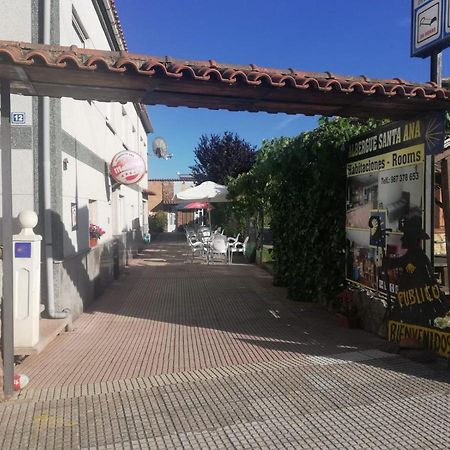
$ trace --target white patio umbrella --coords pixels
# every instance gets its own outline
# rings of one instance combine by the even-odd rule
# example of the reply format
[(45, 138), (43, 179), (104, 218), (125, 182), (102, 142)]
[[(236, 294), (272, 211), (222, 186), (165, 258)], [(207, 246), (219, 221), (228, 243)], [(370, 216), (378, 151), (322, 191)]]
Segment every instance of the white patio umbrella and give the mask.
[[(211, 181), (205, 181), (199, 185), (179, 192), (174, 196), (174, 199), (186, 202), (187, 201), (210, 202), (227, 202), (231, 201), (227, 198), (228, 190), (226, 186), (215, 183)], [(210, 209), (208, 209), (209, 219), (209, 223), (211, 227)]]
[(215, 183), (211, 181), (205, 181), (199, 185), (179, 192), (175, 195), (175, 199), (183, 201), (215, 202), (226, 202), (231, 201), (227, 199), (228, 191), (226, 186)]

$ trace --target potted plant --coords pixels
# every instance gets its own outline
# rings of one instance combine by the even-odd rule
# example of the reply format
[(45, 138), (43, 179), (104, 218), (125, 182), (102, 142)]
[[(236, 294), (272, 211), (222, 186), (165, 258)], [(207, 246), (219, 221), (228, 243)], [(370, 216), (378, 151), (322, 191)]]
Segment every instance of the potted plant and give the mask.
[(336, 314), (338, 318), (340, 325), (346, 328), (361, 328), (361, 321), (359, 313), (357, 308), (353, 301), (353, 295), (352, 291), (346, 289), (337, 295), (338, 303), (338, 309)]
[(90, 224), (89, 227), (89, 239), (90, 237), (89, 245), (91, 249), (97, 245), (98, 238), (99, 240), (101, 236), (105, 234), (105, 230), (103, 229), (99, 226), (94, 224)]
[(450, 331), (450, 312), (449, 312), (444, 316), (435, 318), (433, 323), (435, 327), (446, 331), (446, 332)]

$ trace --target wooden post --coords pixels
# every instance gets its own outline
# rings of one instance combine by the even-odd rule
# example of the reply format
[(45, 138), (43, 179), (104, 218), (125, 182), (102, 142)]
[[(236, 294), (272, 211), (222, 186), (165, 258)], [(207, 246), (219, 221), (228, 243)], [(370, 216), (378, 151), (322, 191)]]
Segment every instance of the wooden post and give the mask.
[(435, 82), (440, 88), (442, 85), (442, 53), (438, 51), (434, 51), (431, 55), (430, 64), (430, 81)]
[(448, 280), (450, 280), (450, 196), (449, 163), (449, 159), (443, 158), (441, 161), (441, 173), (442, 195), (442, 203), (444, 220), (445, 230), (446, 251)]
[(3, 373), (4, 381), (3, 388), (6, 399), (13, 394), (14, 361), (14, 338), (13, 287), (13, 245), (12, 241), (13, 229), (12, 206), (12, 163), (11, 140), (11, 130), (10, 117), (11, 113), (10, 102), (10, 82), (7, 80), (0, 80), (1, 86), (1, 133), (1, 157), (2, 165), (1, 169), (2, 185), (2, 233), (3, 255), (3, 292), (2, 315), (2, 347)]

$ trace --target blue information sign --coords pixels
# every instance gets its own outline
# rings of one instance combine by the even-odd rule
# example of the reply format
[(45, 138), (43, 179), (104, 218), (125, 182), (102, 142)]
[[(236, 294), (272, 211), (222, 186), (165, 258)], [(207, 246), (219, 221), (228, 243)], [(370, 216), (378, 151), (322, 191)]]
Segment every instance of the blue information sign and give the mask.
[(31, 258), (31, 243), (29, 242), (16, 242), (15, 245), (14, 250), (14, 254), (15, 258)]
[(412, 0), (412, 21), (411, 44), (411, 56), (424, 58), (430, 56), (432, 52), (442, 50), (450, 45), (450, 17), (449, 6), (450, 0)]

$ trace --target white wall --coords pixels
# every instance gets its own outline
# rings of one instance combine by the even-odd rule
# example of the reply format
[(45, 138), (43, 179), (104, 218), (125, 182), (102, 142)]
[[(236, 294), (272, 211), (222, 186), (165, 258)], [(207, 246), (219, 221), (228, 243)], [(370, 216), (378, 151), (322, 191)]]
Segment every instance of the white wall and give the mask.
[[(81, 47), (110, 50), (106, 36), (105, 36), (96, 12), (91, 0), (60, 0), (60, 44), (64, 46), (77, 45)], [(72, 21), (72, 6), (74, 7), (84, 26), (88, 34), (89, 38), (86, 43), (82, 43), (71, 25)]]
[[(15, 145), (12, 152), (13, 180), (12, 193), (13, 191), (13, 216), (16, 217), (24, 209), (34, 209), (33, 158), (33, 153), (31, 147), (19, 146)], [(16, 40), (20, 41), (31, 42), (32, 38), (31, 21), (31, 2), (27, 1), (17, 1), (12, 8), (10, 0), (0, 0), (0, 40)], [(11, 95), (11, 112), (25, 112), (26, 121), (25, 125), (21, 125), (13, 126), (13, 128), (28, 127), (32, 125), (33, 118), (32, 113), (32, 98), (15, 95)], [(1, 208), (1, 194), (0, 197), (0, 216), (2, 215)]]
[[(62, 164), (56, 177), (62, 176), (62, 218), (64, 225), (64, 261), (55, 261), (55, 296), (57, 311), (69, 306), (74, 318), (82, 311), (83, 307), (100, 292), (99, 285), (109, 285), (113, 274), (113, 251), (116, 247), (110, 240), (112, 236), (132, 229), (133, 225), (142, 225), (147, 216), (141, 192), (123, 185), (109, 196), (102, 164), (110, 162), (114, 154), (124, 149), (123, 143), (131, 150), (138, 151), (147, 163), (147, 137), (133, 104), (122, 105), (114, 103), (84, 102), (62, 98), (61, 103), (61, 125), (63, 132), (70, 135), (84, 153), (84, 158), (79, 158), (72, 148), (61, 148), (62, 155), (61, 160), (67, 159), (67, 171)], [(34, 154), (32, 144), (37, 138), (33, 133), (33, 121), (37, 122), (37, 117), (32, 117), (33, 98), (29, 97), (12, 96), (12, 112), (26, 112), (27, 122), (13, 149), (13, 209), (15, 217), (22, 209), (33, 209), (35, 204), (34, 167)], [(109, 50), (107, 40), (91, 0), (59, 0), (59, 36), (59, 44)], [(33, 37), (32, 24), (37, 24), (37, 11), (32, 9), (35, 2), (28, 0), (0, 0), (0, 39), (31, 42)], [(88, 247), (89, 199), (96, 200), (96, 222), (108, 232), (102, 239), (107, 245), (90, 252), (81, 252)], [(72, 26), (72, 6), (73, 4), (90, 38), (82, 42)], [(78, 202), (78, 230), (72, 230), (72, 215), (71, 204)], [(120, 251), (121, 265), (125, 264), (131, 250), (123, 251), (123, 244)], [(139, 184), (141, 189), (147, 188), (147, 176)], [(17, 142), (28, 142), (24, 149), (18, 146)], [(26, 130), (32, 141), (23, 138)], [(106, 125), (107, 118), (115, 133)], [(121, 243), (126, 243), (127, 239), (122, 235)], [(67, 257), (79, 252), (72, 258)], [(52, 15), (58, 14), (52, 9)]]
[(22, 0), (11, 2), (11, 0), (0, 0), (0, 38), (3, 40), (14, 40), (27, 42), (31, 42), (31, 1)]
[[(67, 255), (71, 250), (80, 251), (88, 246), (87, 232), (88, 220), (85, 215), (89, 200), (95, 200), (97, 207), (97, 224), (107, 231), (100, 241), (103, 242), (122, 232), (131, 230), (136, 222), (142, 227), (143, 211), (142, 194), (124, 185), (109, 195), (108, 188), (105, 184), (105, 175), (89, 165), (76, 160), (70, 155), (63, 153), (63, 159), (67, 157), (68, 163), (67, 170), (63, 172), (63, 214), (65, 227), (70, 240), (65, 246)], [(110, 103), (79, 101), (64, 97), (61, 101), (61, 128), (108, 165), (115, 154), (125, 149), (124, 144), (128, 149), (139, 152), (147, 164), (147, 137), (133, 104)], [(84, 46), (92, 48), (109, 50), (108, 44), (95, 11), (90, 0), (61, 1), (61, 44)], [(72, 2), (89, 37), (85, 43), (81, 42), (72, 25)], [(71, 205), (77, 201), (81, 220), (78, 224), (78, 230), (72, 231)], [(146, 175), (140, 184), (140, 188), (146, 188)]]
[[(97, 201), (98, 224), (107, 231), (102, 240), (108, 240), (115, 234), (132, 229), (133, 220), (140, 219), (140, 227), (144, 225), (145, 217), (141, 194), (125, 186), (120, 187), (118, 192), (108, 197), (104, 174), (66, 153), (62, 148), (62, 159), (68, 159), (67, 171), (61, 167), (63, 187), (62, 214), (66, 232), (65, 255), (87, 248), (88, 242), (85, 213), (89, 199)], [(108, 164), (116, 153), (124, 149), (124, 145), (131, 150), (139, 152), (147, 165), (147, 136), (139, 119), (133, 104), (127, 104), (78, 101), (65, 97), (61, 102), (61, 123), (62, 129)], [(109, 45), (91, 0), (60, 0), (60, 44), (109, 50)], [(22, 209), (34, 209), (33, 153), (32, 148), (14, 148), (12, 156), (13, 162), (13, 210), (15, 217)], [(32, 8), (31, 2), (23, 0), (14, 2), (14, 8), (9, 0), (0, 0), (0, 39), (31, 42), (32, 36)], [(26, 126), (32, 126), (32, 97), (12, 96), (12, 111), (26, 113)], [(82, 42), (72, 26), (72, 4), (89, 36), (86, 42)], [(78, 230), (72, 230), (71, 203), (77, 203), (79, 212)], [(119, 194), (122, 198), (122, 213), (116, 210)], [(147, 184), (147, 175), (139, 185), (144, 190)], [(115, 133), (106, 125), (107, 120)]]

